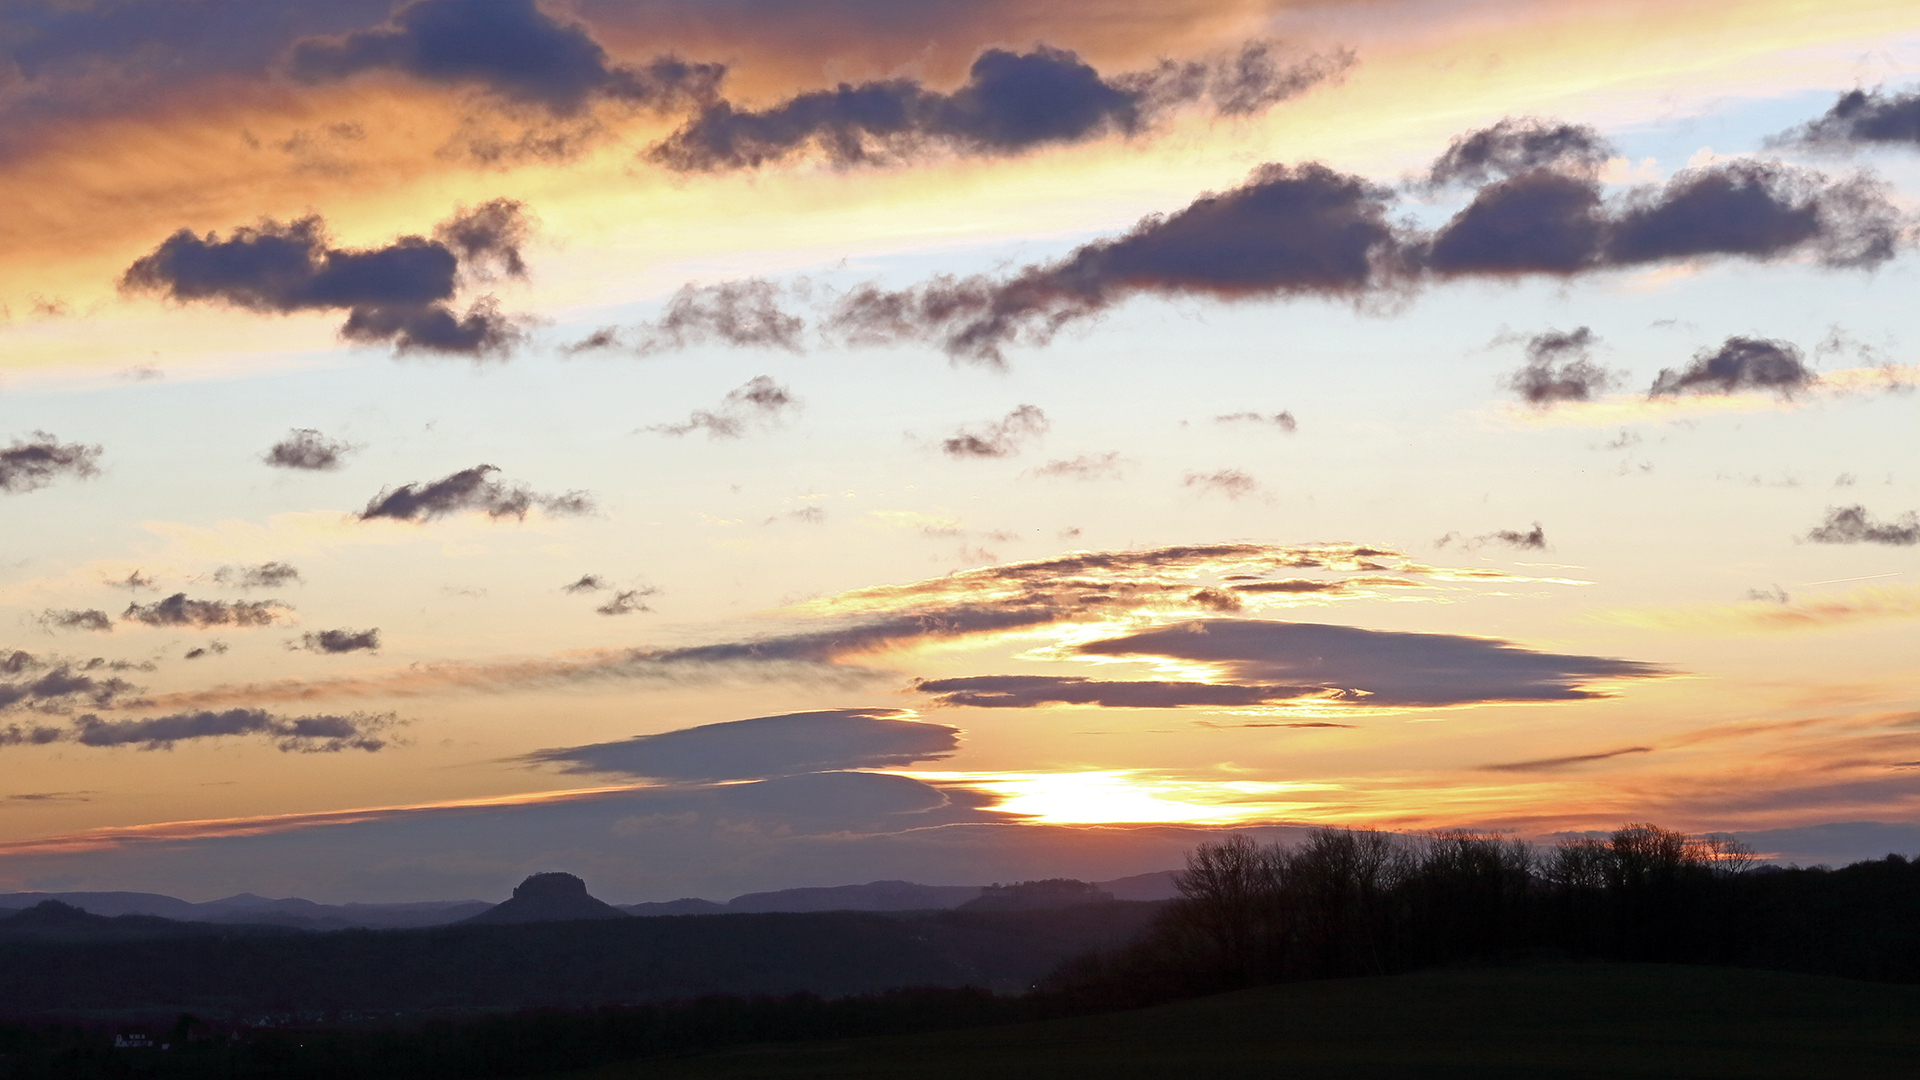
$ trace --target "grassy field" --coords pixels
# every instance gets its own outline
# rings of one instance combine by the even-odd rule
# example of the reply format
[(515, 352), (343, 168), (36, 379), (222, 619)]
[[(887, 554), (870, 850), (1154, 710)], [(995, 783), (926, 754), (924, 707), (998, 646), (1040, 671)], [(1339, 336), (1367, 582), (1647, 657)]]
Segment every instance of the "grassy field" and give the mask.
[(785, 1077), (999, 1080), (1003, 1078), (1287, 1078), (1291, 1080), (1396, 1078), (1502, 1080), (1590, 1077), (1920, 1078), (1920, 988), (1732, 969), (1616, 964), (1547, 964), (1500, 968), (1440, 970), (1394, 977), (1289, 984), (1130, 1012), (947, 1033), (755, 1047), (673, 1060), (653, 1060), (579, 1074), (574, 1080)]

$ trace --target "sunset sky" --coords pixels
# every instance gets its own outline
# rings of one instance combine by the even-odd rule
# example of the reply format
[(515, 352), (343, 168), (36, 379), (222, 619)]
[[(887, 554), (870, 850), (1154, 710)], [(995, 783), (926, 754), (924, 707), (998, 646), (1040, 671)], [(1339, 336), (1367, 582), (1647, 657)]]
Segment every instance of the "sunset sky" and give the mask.
[(1293, 0), (14, 0), (0, 16), (0, 851), (0, 891), (130, 889), (205, 900), (242, 891), (336, 902), (501, 897), (527, 873), (566, 869), (616, 903), (887, 879), (953, 884), (1165, 870), (1217, 829), (1321, 824), (1499, 830), (1533, 841), (1635, 821), (1738, 836), (1780, 861), (1834, 863), (1920, 848), (1920, 18), (1910, 1)]

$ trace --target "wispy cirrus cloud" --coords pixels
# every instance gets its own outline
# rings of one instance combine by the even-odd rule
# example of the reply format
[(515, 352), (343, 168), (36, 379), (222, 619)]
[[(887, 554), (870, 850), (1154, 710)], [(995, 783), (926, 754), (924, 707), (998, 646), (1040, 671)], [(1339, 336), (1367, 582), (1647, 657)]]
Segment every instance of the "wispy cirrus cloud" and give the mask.
[(1214, 416), (1215, 423), (1241, 424), (1246, 423), (1269, 426), (1286, 434), (1295, 434), (1298, 429), (1298, 423), (1292, 412), (1284, 410), (1274, 414), (1264, 414), (1250, 411)]
[(1920, 587), (1893, 584), (1861, 586), (1843, 593), (1790, 598), (1784, 592), (1760, 594), (1743, 603), (1672, 608), (1656, 607), (1611, 609), (1591, 617), (1610, 623), (1674, 632), (1717, 634), (1750, 634), (1813, 631), (1887, 620), (1920, 618)]
[(1230, 500), (1237, 500), (1254, 495), (1261, 490), (1260, 484), (1250, 475), (1240, 469), (1221, 469), (1210, 473), (1190, 472), (1183, 477), (1182, 486), (1203, 494), (1218, 494)]
[(1485, 765), (1480, 766), (1481, 770), (1499, 772), (1554, 772), (1602, 761), (1610, 760), (1625, 756), (1653, 753), (1655, 748), (1646, 746), (1632, 746), (1608, 751)]
[(800, 408), (799, 399), (769, 376), (761, 375), (730, 391), (715, 410), (695, 410), (684, 423), (654, 425), (643, 430), (681, 437), (697, 430), (704, 430), (710, 438), (741, 438), (753, 424), (770, 427), (778, 426), (786, 416)]
[(946, 456), (957, 459), (1006, 458), (1016, 456), (1029, 444), (1042, 438), (1051, 428), (1051, 423), (1039, 407), (1023, 403), (997, 421), (963, 427), (940, 442), (941, 450)]
[(1031, 470), (1030, 475), (1038, 478), (1083, 481), (1123, 479), (1133, 462), (1123, 458), (1118, 450), (1099, 453), (1084, 454), (1071, 459), (1055, 459)]
[(667, 781), (718, 781), (766, 778), (852, 769), (892, 768), (949, 756), (959, 747), (959, 728), (920, 721), (912, 710), (852, 708), (795, 713), (710, 724), (612, 742), (535, 751), (518, 759), (526, 764), (558, 765), (564, 773), (617, 775)]
[(49, 630), (81, 630), (95, 632), (110, 633), (113, 628), (113, 618), (106, 612), (99, 609), (68, 609), (50, 608), (42, 611), (35, 621)]
[(687, 285), (677, 290), (658, 319), (628, 328), (605, 326), (563, 348), (570, 355), (607, 350), (623, 350), (642, 357), (710, 343), (742, 348), (775, 348), (795, 353), (803, 352), (802, 336), (807, 326), (806, 318), (789, 312), (781, 303), (790, 292), (805, 295), (808, 290), (763, 279), (753, 278), (703, 286)]

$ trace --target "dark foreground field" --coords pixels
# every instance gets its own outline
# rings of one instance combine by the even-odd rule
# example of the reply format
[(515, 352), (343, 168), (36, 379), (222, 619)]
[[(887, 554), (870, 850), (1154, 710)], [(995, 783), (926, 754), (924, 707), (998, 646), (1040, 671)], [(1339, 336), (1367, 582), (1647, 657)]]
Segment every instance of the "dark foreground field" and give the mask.
[(1920, 1077), (1920, 987), (1732, 969), (1638, 964), (1547, 964), (1514, 967), (1436, 970), (1400, 976), (1298, 983), (1221, 995), (1141, 1010), (954, 1032), (760, 1047), (576, 1073), (569, 1080), (784, 1077), (881, 1078), (1202, 1078), (1275, 1077), (1289, 1080), (1415, 1078), (1497, 1080), (1621, 1077), (1880, 1078)]

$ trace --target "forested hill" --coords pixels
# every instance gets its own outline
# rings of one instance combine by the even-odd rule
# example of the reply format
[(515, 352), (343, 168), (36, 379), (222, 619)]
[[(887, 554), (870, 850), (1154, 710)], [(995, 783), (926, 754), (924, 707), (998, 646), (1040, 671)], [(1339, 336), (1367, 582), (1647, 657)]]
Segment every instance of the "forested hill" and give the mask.
[(460, 926), (407, 930), (166, 937), (74, 943), (20, 940), (0, 944), (0, 1016), (69, 1015), (98, 1010), (140, 1010), (157, 1015), (190, 1012), (207, 1019), (264, 1013), (324, 1017), (387, 1015), (438, 1010), (600, 1006), (729, 994), (783, 994), (805, 991), (829, 997), (911, 986), (978, 986), (1010, 991), (1027, 989), (1064, 960), (1094, 948), (1114, 948), (1144, 931), (1161, 904), (1110, 902), (1071, 908), (1017, 911), (954, 911), (888, 915), (856, 912), (739, 914)]

